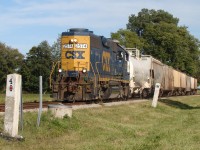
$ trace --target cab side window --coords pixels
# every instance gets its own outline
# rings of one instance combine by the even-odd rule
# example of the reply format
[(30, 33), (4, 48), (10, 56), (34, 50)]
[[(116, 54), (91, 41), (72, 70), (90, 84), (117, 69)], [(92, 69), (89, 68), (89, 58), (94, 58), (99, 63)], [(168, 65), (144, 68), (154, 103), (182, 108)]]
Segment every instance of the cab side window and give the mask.
[(118, 51), (117, 56), (117, 60), (122, 60), (123, 58), (123, 52), (122, 51)]
[(129, 61), (129, 57), (128, 53), (125, 53), (125, 60), (128, 61)]

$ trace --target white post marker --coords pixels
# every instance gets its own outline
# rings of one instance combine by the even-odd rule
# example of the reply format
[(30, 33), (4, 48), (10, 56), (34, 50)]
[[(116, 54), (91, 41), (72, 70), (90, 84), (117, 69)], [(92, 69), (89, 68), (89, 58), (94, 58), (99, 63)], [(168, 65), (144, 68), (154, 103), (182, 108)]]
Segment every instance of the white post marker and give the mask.
[(19, 116), (19, 107), (21, 96), (21, 75), (17, 74), (9, 74), (8, 76), (7, 74), (6, 92), (5, 105), (5, 109), (4, 126), (4, 132), (9, 136), (13, 137), (17, 137), (18, 136), (18, 132)]
[(157, 103), (160, 90), (160, 83), (156, 83), (155, 88), (153, 99), (152, 103), (152, 107), (157, 107)]
[(42, 84), (43, 80), (42, 82), (42, 76), (39, 76), (39, 109), (37, 123), (38, 128), (40, 124), (40, 120), (42, 112), (42, 95), (43, 91), (42, 93), (43, 89)]

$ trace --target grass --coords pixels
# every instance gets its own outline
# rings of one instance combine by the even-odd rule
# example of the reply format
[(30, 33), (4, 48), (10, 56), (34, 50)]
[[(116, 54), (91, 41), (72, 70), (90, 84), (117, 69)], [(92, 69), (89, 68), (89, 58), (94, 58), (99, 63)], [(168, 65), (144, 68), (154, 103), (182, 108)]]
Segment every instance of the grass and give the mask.
[[(23, 101), (24, 102), (30, 102), (39, 101), (39, 94), (24, 94), (22, 95)], [(43, 94), (43, 101), (49, 101), (54, 99), (50, 97), (50, 94)], [(0, 94), (0, 104), (3, 103), (5, 103), (5, 94)]]
[[(56, 119), (48, 112), (42, 114), (41, 123), (40, 128), (36, 127), (37, 117), (37, 113), (24, 113), (24, 130), (22, 134), (25, 138), (25, 142), (13, 141), (7, 141), (0, 138), (0, 148), (7, 149), (23, 150), (24, 149), (71, 149), (84, 150), (93, 149), (97, 150), (130, 149), (144, 150), (142, 149), (153, 150), (158, 150), (162, 149), (169, 150), (174, 149), (178, 150), (199, 149), (200, 145), (200, 119), (199, 115), (200, 111), (200, 96), (188, 96), (183, 97), (179, 97), (167, 99), (161, 99), (158, 104), (158, 108), (151, 108), (151, 101), (126, 105), (78, 110), (73, 112), (73, 118)], [(0, 115), (0, 131), (3, 130), (3, 117)]]
[(200, 90), (197, 90), (197, 94), (200, 94)]

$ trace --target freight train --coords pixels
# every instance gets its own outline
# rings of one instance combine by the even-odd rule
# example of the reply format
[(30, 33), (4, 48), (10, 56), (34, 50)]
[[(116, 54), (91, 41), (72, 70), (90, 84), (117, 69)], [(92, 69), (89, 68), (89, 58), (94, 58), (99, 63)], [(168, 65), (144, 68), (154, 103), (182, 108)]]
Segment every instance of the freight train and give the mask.
[[(126, 100), (130, 97), (133, 97), (137, 95), (141, 97), (146, 98), (152, 95), (154, 91), (154, 87), (155, 83), (160, 83), (161, 87), (160, 94), (177, 95), (194, 94), (197, 90), (197, 81), (196, 79), (178, 71), (162, 63), (151, 56), (147, 55), (141, 56), (137, 49), (127, 48), (120, 46), (118, 41), (106, 38), (103, 36), (96, 35), (87, 29), (79, 28), (73, 28), (61, 34), (61, 61), (55, 64), (51, 73), (50, 80), (51, 81), (53, 97), (57, 99), (72, 101), (81, 101), (97, 99), (107, 99), (113, 96), (119, 97)], [(55, 70), (56, 67), (59, 72), (56, 72), (52, 80), (52, 75)]]

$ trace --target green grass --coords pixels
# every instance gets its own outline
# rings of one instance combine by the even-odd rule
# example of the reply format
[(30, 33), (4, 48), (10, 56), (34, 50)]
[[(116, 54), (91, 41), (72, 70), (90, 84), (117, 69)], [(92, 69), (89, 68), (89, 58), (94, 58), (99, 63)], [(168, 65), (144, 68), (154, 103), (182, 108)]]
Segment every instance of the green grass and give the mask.
[[(200, 110), (200, 96), (188, 96), (180, 97), (160, 100), (157, 108), (151, 108), (151, 101), (126, 105), (107, 107), (86, 109), (73, 111), (73, 118), (56, 119), (49, 113), (42, 113), (41, 125), (38, 129), (36, 126), (37, 118), (37, 113), (26, 113), (24, 116), (24, 130), (22, 134), (25, 138), (25, 142), (13, 141), (7, 141), (0, 138), (0, 149), (13, 149), (17, 150), (34, 149), (68, 149), (89, 150), (87, 149), (96, 150), (114, 150), (112, 149), (121, 150), (128, 149), (147, 150), (160, 150), (162, 149), (169, 150), (173, 149), (178, 150), (186, 150), (199, 149), (200, 145), (200, 116), (199, 118)], [(0, 117), (0, 131), (3, 127), (3, 117)]]
[[(39, 94), (24, 94), (22, 95), (23, 101), (24, 102), (30, 102), (39, 101)], [(53, 100), (50, 96), (50, 94), (43, 94), (43, 101), (49, 101)], [(5, 103), (5, 94), (0, 94), (0, 104), (3, 103)]]
[(197, 90), (197, 94), (200, 94), (200, 90)]

